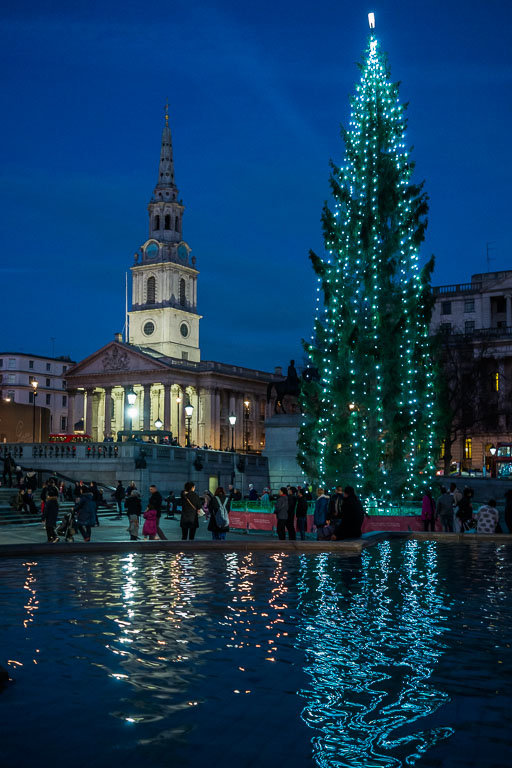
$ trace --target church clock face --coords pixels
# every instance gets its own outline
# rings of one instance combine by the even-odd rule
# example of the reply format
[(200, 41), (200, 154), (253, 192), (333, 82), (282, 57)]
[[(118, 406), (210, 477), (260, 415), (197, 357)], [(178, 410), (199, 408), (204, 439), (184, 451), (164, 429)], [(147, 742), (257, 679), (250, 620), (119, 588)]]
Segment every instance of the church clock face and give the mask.
[(182, 261), (187, 261), (188, 256), (188, 252), (187, 248), (183, 245), (178, 246), (178, 258)]
[(146, 247), (145, 252), (146, 258), (152, 259), (156, 257), (158, 254), (159, 249), (157, 244), (153, 242)]
[(149, 321), (145, 323), (143, 327), (143, 331), (146, 336), (150, 336), (154, 333), (155, 329), (155, 324), (151, 321)]

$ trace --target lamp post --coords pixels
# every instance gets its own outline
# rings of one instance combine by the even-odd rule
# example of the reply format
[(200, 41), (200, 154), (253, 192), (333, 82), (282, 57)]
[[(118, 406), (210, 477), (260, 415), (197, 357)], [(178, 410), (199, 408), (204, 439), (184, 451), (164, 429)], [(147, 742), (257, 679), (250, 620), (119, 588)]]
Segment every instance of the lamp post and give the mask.
[(491, 455), (491, 477), (496, 477), (496, 460), (495, 458), (497, 450), (495, 446), (491, 445), (489, 450)]
[(231, 413), (228, 418), (229, 418), (229, 422), (231, 426), (231, 452), (234, 452), (234, 430), (236, 423), (237, 418), (235, 414)]
[(137, 415), (138, 411), (135, 405), (137, 397), (135, 392), (132, 387), (126, 394), (126, 396), (129, 406), (127, 410), (127, 414), (129, 418), (130, 422), (130, 433), (133, 429), (133, 420)]
[(182, 399), (180, 395), (179, 394), (176, 398), (177, 410), (177, 441), (178, 447), (180, 444), (180, 407), (181, 399)]
[(191, 447), (190, 437), (191, 433), (191, 420), (194, 410), (194, 406), (189, 402), (185, 407), (185, 411), (187, 422), (186, 446), (187, 447)]
[(157, 418), (154, 423), (155, 428), (158, 430), (162, 429), (163, 424), (162, 420), (160, 418), (160, 389), (158, 392), (158, 414)]
[(33, 439), (33, 443), (35, 443), (35, 425), (36, 405), (36, 398), (38, 393), (37, 391), (38, 385), (38, 381), (34, 378), (31, 383), (33, 388)]
[(245, 452), (248, 453), (248, 421), (250, 413), (250, 400), (244, 400), (244, 411), (243, 415), (244, 417), (244, 432)]

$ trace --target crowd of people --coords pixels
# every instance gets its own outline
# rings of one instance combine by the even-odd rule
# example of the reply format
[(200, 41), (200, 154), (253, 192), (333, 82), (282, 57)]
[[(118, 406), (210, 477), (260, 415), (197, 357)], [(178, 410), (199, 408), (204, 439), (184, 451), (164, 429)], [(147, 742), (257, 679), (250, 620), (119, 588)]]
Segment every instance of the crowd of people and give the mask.
[[(457, 488), (456, 482), (452, 482), (448, 489), (442, 485), (440, 494), (436, 502), (431, 491), (427, 489), (423, 495), (421, 516), (425, 531), (435, 531), (438, 519), (444, 532), (454, 532), (461, 533), (473, 531), (480, 534), (493, 534), (502, 532), (496, 498), (490, 498), (487, 503), (476, 508), (473, 502), (474, 494), (473, 488), (465, 487), (462, 492)], [(508, 532), (512, 532), (512, 488), (505, 493), (505, 521)]]

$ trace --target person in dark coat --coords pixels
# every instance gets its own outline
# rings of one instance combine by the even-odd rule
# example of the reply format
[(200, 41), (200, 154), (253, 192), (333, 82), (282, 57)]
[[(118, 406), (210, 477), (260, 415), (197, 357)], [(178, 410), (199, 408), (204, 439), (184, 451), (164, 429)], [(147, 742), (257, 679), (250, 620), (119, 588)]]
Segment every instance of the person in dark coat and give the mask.
[(157, 526), (157, 532), (159, 539), (166, 540), (167, 538), (162, 530), (160, 526), (160, 521), (162, 513), (162, 508), (163, 500), (162, 496), (154, 484), (149, 487), (150, 495), (148, 504), (148, 508), (156, 510), (157, 514), (156, 524)]
[(37, 476), (35, 472), (31, 469), (27, 471), (25, 478), (25, 488), (34, 491), (37, 489)]
[(126, 493), (121, 480), (118, 480), (116, 488), (114, 492), (114, 497), (116, 502), (118, 514), (116, 519), (121, 519), (123, 512), (123, 502), (125, 498)]
[(3, 482), (6, 486), (8, 480), (8, 487), (12, 487), (12, 475), (15, 465), (10, 452), (8, 452), (3, 461)]
[(128, 530), (130, 534), (130, 540), (137, 540), (140, 520), (140, 517), (142, 513), (142, 506), (139, 493), (137, 490), (133, 490), (130, 494), (125, 497), (124, 505), (129, 522), (129, 526)]
[(210, 515), (208, 526), (208, 530), (212, 533), (212, 540), (225, 540), (227, 532), (229, 532), (229, 525), (225, 526), (220, 526), (217, 521), (216, 515), (220, 508), (219, 502), (224, 505), (229, 516), (230, 506), (230, 500), (226, 495), (223, 487), (219, 486), (216, 490), (214, 496), (208, 490), (205, 495), (208, 501), (208, 508)]
[(91, 528), (95, 525), (97, 510), (91, 489), (84, 485), (80, 497), (77, 501), (74, 508), (77, 519), (77, 527), (86, 542), (90, 541), (91, 535)]
[(344, 490), (344, 498), (340, 520), (337, 524), (331, 537), (332, 540), (338, 540), (350, 538), (360, 538), (362, 526), (364, 519), (364, 511), (361, 503), (355, 493), (354, 487), (346, 486)]
[(98, 514), (98, 509), (102, 501), (102, 495), (95, 481), (90, 481), (90, 490), (95, 506), (96, 511), (95, 516), (95, 522), (92, 524), (98, 526), (100, 525)]
[(295, 513), (297, 502), (297, 488), (289, 486), (288, 489), (288, 516), (286, 524), (286, 528), (288, 532), (289, 540), (296, 540), (295, 523)]
[(50, 485), (47, 489), (44, 511), (45, 517), (45, 524), (47, 535), (47, 539), (49, 543), (56, 543), (59, 541), (59, 537), (57, 537), (55, 529), (57, 522), (59, 508), (58, 499), (58, 492), (54, 485)]
[(181, 493), (181, 520), (180, 524), (182, 531), (182, 540), (193, 540), (195, 536), (195, 532), (199, 525), (199, 518), (198, 513), (202, 506), (201, 500), (195, 491), (195, 484), (191, 481), (186, 481), (184, 489)]
[(461, 533), (468, 530), (473, 519), (473, 507), (472, 503), (473, 491), (471, 488), (465, 488), (458, 504), (458, 508), (456, 514), (456, 518), (459, 520)]
[(328, 514), (328, 518), (332, 524), (334, 524), (341, 519), (343, 502), (344, 501), (343, 490), (343, 486), (337, 486), (334, 494), (330, 497), (329, 501)]
[(277, 519), (277, 533), (280, 540), (286, 540), (286, 532), (288, 517), (288, 489), (284, 486), (280, 488), (279, 495), (277, 499), (274, 511)]
[(305, 497), (303, 489), (299, 488), (297, 492), (297, 502), (295, 512), (297, 527), (297, 531), (299, 534), (301, 540), (305, 540), (307, 528), (307, 519), (308, 503)]

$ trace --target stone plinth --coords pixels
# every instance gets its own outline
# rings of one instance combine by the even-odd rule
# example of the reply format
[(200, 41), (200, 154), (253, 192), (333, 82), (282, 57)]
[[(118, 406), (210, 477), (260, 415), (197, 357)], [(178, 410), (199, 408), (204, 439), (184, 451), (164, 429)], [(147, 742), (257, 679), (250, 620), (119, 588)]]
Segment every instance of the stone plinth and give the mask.
[(265, 447), (263, 454), (268, 460), (268, 467), (271, 491), (276, 492), (282, 485), (303, 485), (308, 481), (297, 462), (297, 441), (302, 420), (302, 414), (278, 414), (265, 421)]

